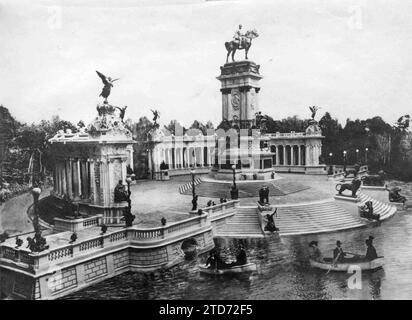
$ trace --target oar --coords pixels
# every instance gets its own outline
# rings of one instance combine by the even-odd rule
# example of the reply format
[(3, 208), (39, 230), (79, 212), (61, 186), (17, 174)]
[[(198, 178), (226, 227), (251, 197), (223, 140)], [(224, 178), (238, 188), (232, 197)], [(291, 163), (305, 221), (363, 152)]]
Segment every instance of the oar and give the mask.
[(341, 254), (341, 252), (340, 252), (333, 261), (328, 270), (326, 274), (328, 274), (331, 270), (332, 268), (336, 263)]

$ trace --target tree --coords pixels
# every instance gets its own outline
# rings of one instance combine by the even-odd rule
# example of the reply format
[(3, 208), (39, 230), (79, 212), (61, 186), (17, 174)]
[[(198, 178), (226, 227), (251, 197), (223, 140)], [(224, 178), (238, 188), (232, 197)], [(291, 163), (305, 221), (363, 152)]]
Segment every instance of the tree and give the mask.
[(9, 144), (10, 140), (14, 137), (16, 131), (20, 124), (12, 117), (8, 109), (0, 105), (0, 189), (3, 182), (3, 173), (4, 163), (6, 160), (8, 154)]
[(183, 135), (187, 130), (176, 120), (171, 120), (169, 124), (164, 126), (165, 129), (169, 132), (174, 135)]

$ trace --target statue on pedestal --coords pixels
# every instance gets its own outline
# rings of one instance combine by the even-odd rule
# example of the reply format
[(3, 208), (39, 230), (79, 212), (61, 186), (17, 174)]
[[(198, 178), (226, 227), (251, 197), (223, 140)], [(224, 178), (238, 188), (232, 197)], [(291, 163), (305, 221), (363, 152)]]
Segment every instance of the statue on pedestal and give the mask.
[(269, 188), (267, 186), (263, 186), (259, 191), (259, 204), (263, 205), (268, 204), (269, 204)]
[(35, 252), (41, 252), (45, 250), (49, 249), (49, 245), (46, 244), (46, 240), (41, 234), (41, 232), (36, 232), (34, 238), (28, 237), (26, 239), (28, 243), (27, 248), (29, 248), (30, 251)]
[(309, 108), (311, 112), (311, 120), (314, 121), (315, 121), (315, 117), (317, 112), (320, 108), (321, 107), (313, 106), (309, 106)]
[(366, 201), (364, 205), (360, 208), (360, 217), (373, 220), (378, 220), (380, 219), (380, 215), (373, 212), (373, 205), (372, 201)]
[(125, 188), (125, 187), (122, 182), (120, 179), (114, 190), (114, 201), (115, 203), (119, 203), (123, 201), (128, 201), (128, 193)]
[(343, 195), (342, 192), (346, 190), (350, 190), (352, 193), (352, 197), (356, 198), (356, 193), (360, 187), (362, 182), (361, 181), (360, 179), (355, 179), (357, 178), (353, 179), (351, 183), (340, 183), (335, 186), (336, 191), (338, 191), (338, 194), (342, 196)]
[(128, 106), (126, 106), (122, 108), (118, 107), (114, 107), (120, 111), (119, 113), (119, 117), (120, 117), (122, 122), (124, 122), (124, 118), (127, 107)]
[(276, 215), (277, 211), (277, 207), (274, 212), (271, 214), (266, 214), (267, 221), (268, 221), (264, 229), (264, 231), (275, 232), (280, 230), (276, 227), (273, 216), (274, 217)]
[(402, 188), (396, 187), (393, 188), (388, 190), (389, 192), (389, 201), (392, 202), (396, 202), (403, 203), (405, 206), (406, 201), (407, 201), (406, 197), (403, 196), (398, 193), (402, 190), (400, 189)]
[(198, 195), (195, 195), (192, 200), (192, 211), (197, 210), (197, 209), (198, 203), (197, 205), (198, 199)]
[(111, 88), (113, 87), (113, 82), (118, 80), (120, 79), (112, 79), (111, 77), (107, 77), (101, 73), (96, 70), (97, 73), (100, 78), (102, 79), (104, 86), (99, 96), (103, 97), (104, 99), (104, 103), (106, 104), (108, 103), (107, 99), (111, 92)]
[(150, 109), (153, 114), (153, 123), (154, 121), (153, 127), (156, 128), (159, 126), (157, 122), (157, 121), (160, 117), (160, 112), (158, 110), (154, 110)]
[(238, 50), (245, 50), (245, 59), (249, 59), (247, 55), (252, 43), (252, 39), (253, 39), (259, 36), (256, 30), (250, 30), (243, 34), (241, 30), (243, 25), (239, 25), (239, 29), (235, 32), (234, 38), (233, 40), (229, 42), (225, 42), (225, 46), (227, 51), (227, 56), (226, 63), (228, 63), (228, 59), (230, 54), (231, 54), (232, 60), (234, 63), (234, 55), (237, 49)]

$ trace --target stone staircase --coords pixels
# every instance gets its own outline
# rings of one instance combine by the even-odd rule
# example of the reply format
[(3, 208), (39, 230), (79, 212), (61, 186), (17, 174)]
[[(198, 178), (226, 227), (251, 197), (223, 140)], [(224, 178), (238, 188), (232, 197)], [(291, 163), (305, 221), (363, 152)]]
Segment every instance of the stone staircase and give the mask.
[(247, 207), (239, 207), (235, 215), (228, 220), (225, 224), (218, 226), (215, 232), (215, 236), (230, 237), (240, 238), (243, 237), (262, 237), (264, 236), (262, 232), (258, 218), (257, 210), (257, 206), (249, 206)]
[[(192, 182), (189, 182), (179, 187), (179, 193), (181, 194), (185, 194), (189, 189), (191, 194), (192, 186)], [(202, 182), (201, 178), (195, 178), (195, 186), (200, 184)]]
[(299, 204), (297, 205), (279, 206), (277, 212), (277, 216), (275, 219), (276, 226), (280, 229), (280, 235), (293, 235), (329, 232), (354, 228), (361, 227), (368, 224), (360, 218), (353, 215), (340, 206), (332, 199), (328, 200), (324, 200), (316, 203)]
[(309, 188), (311, 187), (307, 186), (297, 183), (289, 179), (280, 179), (272, 182), (272, 183), (276, 189), (281, 190), (284, 196), (285, 195), (292, 193), (298, 192)]
[[(298, 192), (310, 188), (309, 186), (305, 186), (290, 179), (278, 179), (280, 180), (268, 181), (263, 180), (258, 182), (255, 181), (247, 183), (242, 181), (237, 183), (240, 198), (251, 197), (258, 197), (259, 191), (262, 185), (268, 186), (270, 191), (270, 196), (283, 196), (292, 193)], [(224, 182), (222, 181), (217, 182), (215, 181), (201, 180), (200, 181), (194, 185), (196, 185), (196, 194), (202, 197), (209, 197), (213, 198), (230, 197), (230, 189), (232, 185), (231, 181)], [(192, 186), (191, 183), (187, 183), (179, 188), (180, 193), (183, 194), (190, 195)]]
[(374, 213), (379, 214), (380, 216), (380, 221), (386, 220), (387, 219), (393, 216), (397, 210), (396, 206), (378, 201), (367, 195), (361, 192), (360, 192), (358, 196), (360, 200), (360, 204), (363, 205), (367, 201), (372, 201), (373, 205)]

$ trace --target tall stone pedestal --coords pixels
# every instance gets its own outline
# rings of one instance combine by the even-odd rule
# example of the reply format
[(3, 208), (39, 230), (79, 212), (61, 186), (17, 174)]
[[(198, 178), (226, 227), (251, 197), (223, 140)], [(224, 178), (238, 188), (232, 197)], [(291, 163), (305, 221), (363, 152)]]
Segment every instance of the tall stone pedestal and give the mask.
[(255, 123), (255, 114), (259, 111), (258, 102), (259, 102), (258, 95), (260, 88), (259, 82), (262, 77), (259, 73), (259, 65), (252, 61), (247, 60), (245, 61), (241, 61), (228, 63), (221, 67), (221, 74), (216, 78), (221, 81), (222, 105), (222, 120), (228, 120), (234, 127), (235, 125), (241, 128), (251, 128)]

